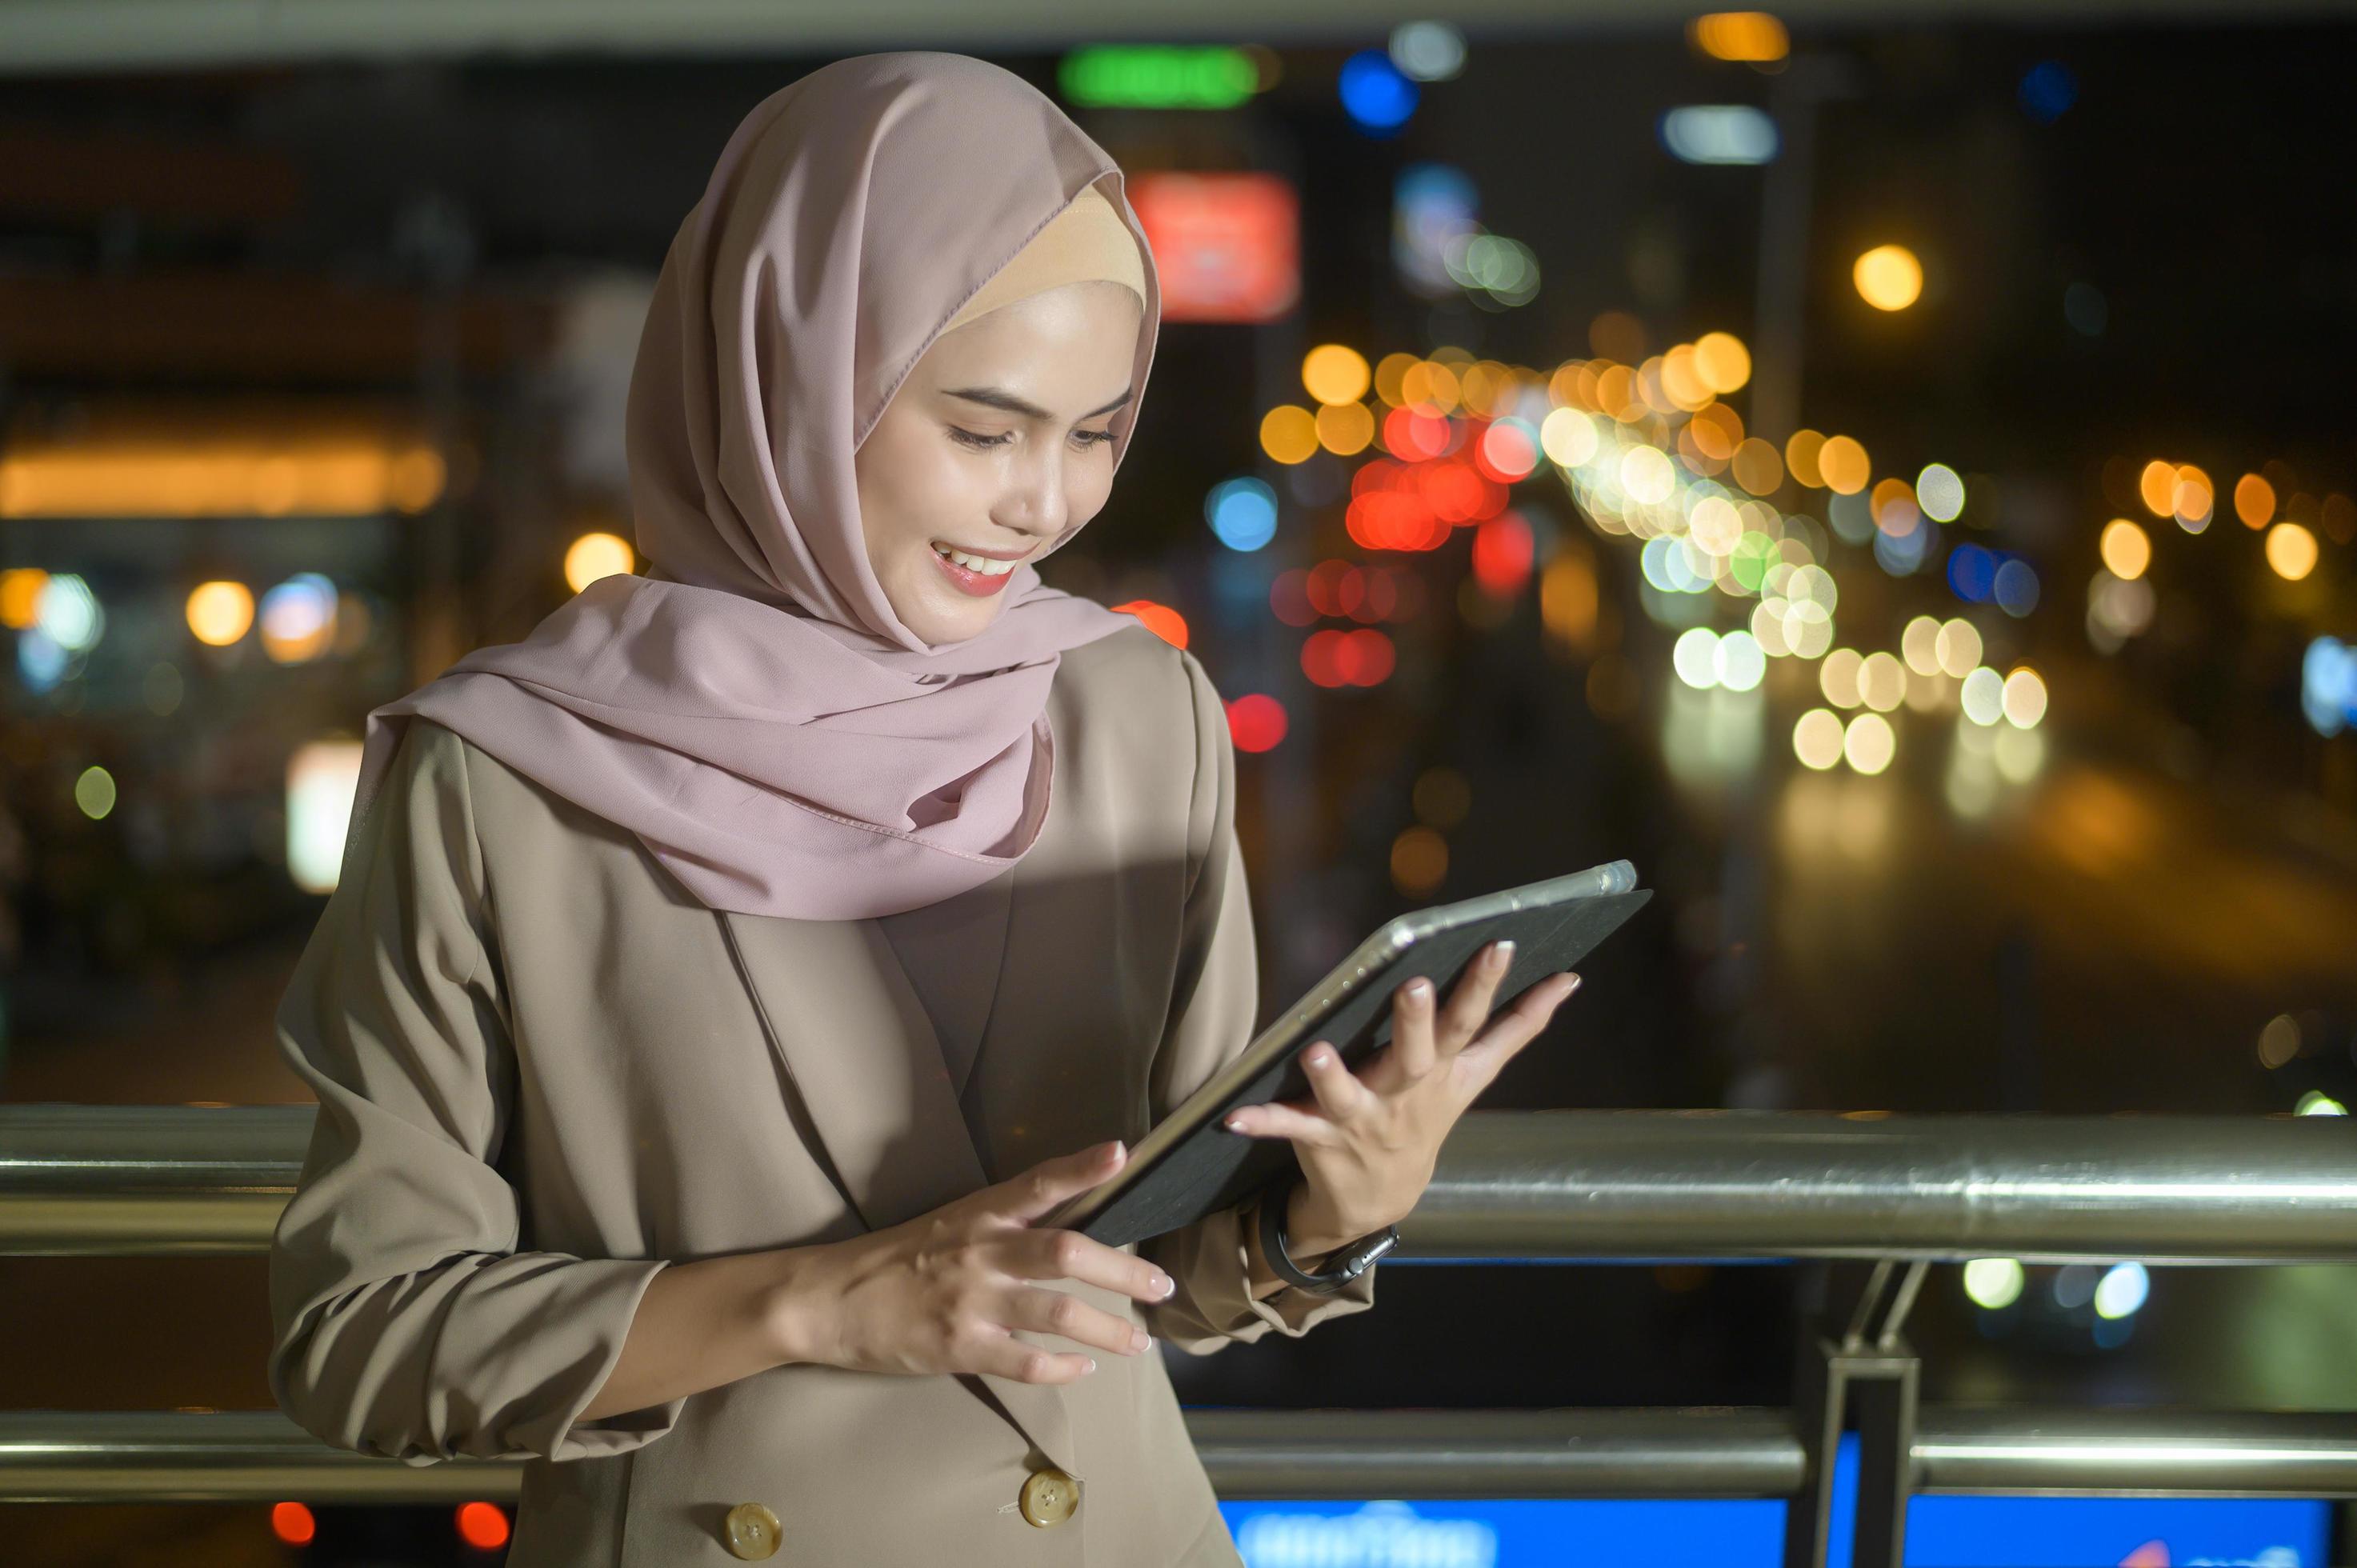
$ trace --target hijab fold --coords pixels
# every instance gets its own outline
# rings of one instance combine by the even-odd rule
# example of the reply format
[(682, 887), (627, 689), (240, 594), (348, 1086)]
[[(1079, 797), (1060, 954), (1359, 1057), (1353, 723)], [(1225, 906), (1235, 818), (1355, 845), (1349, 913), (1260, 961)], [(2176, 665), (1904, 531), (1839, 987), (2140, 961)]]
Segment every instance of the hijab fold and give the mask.
[(644, 572), (596, 581), (517, 642), (475, 650), (417, 691), (370, 712), (352, 822), (356, 833), (414, 716), (437, 721), (561, 797), (634, 833), (694, 898), (712, 908), (797, 918), (853, 919), (920, 908), (981, 885), (1016, 864), (1038, 839), (1052, 798), (1054, 738), (1044, 711), (1061, 653), (1137, 622), (1040, 582), (1033, 564), (1077, 533), (1077, 523), (1016, 568), (996, 620), (970, 639), (929, 646), (899, 620), (871, 570), (857, 505), (854, 455), (918, 360), (940, 334), (1038, 269), (1034, 242), (1093, 189), (1136, 243), (1138, 266), (1119, 278), (1145, 295), (1129, 403), (1112, 417), (1114, 465), (1126, 453), (1152, 361), (1160, 309), (1154, 263), (1115, 164), (1047, 97), (1004, 69), (958, 54), (916, 51), (854, 57), (820, 69), (759, 103), (734, 133), (663, 261), (635, 363), (626, 418), (632, 511)]

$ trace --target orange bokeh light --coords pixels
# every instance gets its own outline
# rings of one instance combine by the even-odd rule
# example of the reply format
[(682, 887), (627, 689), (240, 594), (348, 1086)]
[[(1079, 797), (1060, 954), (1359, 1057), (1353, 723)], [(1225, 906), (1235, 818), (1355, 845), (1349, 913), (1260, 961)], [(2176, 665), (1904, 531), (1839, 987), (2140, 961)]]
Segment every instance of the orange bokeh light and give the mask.
[(1116, 611), (1134, 615), (1151, 630), (1176, 648), (1184, 650), (1188, 645), (1188, 626), (1182, 616), (1177, 610), (1149, 600), (1138, 599), (1110, 607)]
[(317, 1521), (312, 1510), (299, 1501), (281, 1501), (272, 1508), (270, 1517), (272, 1532), (278, 1541), (291, 1546), (307, 1546), (317, 1538)]
[(497, 1550), (508, 1544), (511, 1535), (511, 1528), (506, 1513), (495, 1504), (476, 1499), (463, 1504), (456, 1511), (456, 1527), (459, 1535), (469, 1546), (485, 1551)]

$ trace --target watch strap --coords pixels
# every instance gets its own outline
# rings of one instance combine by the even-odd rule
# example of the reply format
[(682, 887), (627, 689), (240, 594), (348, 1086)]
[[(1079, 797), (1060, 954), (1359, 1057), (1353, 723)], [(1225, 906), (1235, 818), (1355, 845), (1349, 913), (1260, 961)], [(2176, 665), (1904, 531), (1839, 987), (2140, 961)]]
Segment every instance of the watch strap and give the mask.
[(1273, 1272), (1289, 1285), (1314, 1294), (1329, 1294), (1342, 1290), (1397, 1244), (1399, 1234), (1396, 1224), (1357, 1240), (1329, 1255), (1326, 1268), (1314, 1273), (1300, 1269), (1286, 1251), (1285, 1218), (1293, 1188), (1298, 1184), (1298, 1178), (1280, 1181), (1263, 1190), (1259, 1201), (1258, 1235), (1262, 1251)]

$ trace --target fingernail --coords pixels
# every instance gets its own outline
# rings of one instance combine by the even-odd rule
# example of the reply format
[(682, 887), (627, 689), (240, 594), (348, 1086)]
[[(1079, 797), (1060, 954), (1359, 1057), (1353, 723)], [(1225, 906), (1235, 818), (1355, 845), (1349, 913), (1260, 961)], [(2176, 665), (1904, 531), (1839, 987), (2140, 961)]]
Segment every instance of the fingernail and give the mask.
[(1086, 1359), (1085, 1373), (1093, 1373), (1098, 1369), (1097, 1363), (1093, 1358)]
[(1168, 1298), (1175, 1290), (1175, 1281), (1168, 1275), (1156, 1274), (1148, 1282), (1158, 1298)]
[(1118, 1158), (1123, 1155), (1125, 1147), (1123, 1140), (1117, 1138), (1106, 1145), (1105, 1157), (1109, 1159)]
[(1152, 1337), (1142, 1329), (1137, 1329), (1133, 1332), (1132, 1341), (1133, 1350), (1142, 1353), (1152, 1345)]
[(1223, 1124), (1226, 1129), (1232, 1132), (1240, 1133), (1243, 1130), (1241, 1119), (1232, 1116), (1224, 1120)]
[(1409, 983), (1408, 990), (1411, 997), (1420, 1003), (1428, 999), (1432, 993), (1432, 987), (1428, 979), (1419, 977)]
[(1515, 949), (1515, 943), (1510, 940), (1500, 941), (1497, 945), (1497, 961), (1503, 963), (1510, 961)]

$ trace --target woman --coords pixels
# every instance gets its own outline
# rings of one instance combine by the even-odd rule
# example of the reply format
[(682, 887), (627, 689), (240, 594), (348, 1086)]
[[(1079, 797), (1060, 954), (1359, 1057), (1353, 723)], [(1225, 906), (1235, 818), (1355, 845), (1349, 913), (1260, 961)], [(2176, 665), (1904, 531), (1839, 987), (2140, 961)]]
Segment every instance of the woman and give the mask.
[[(1159, 320), (1155, 274), (1115, 166), (1049, 101), (1003, 70), (955, 55), (909, 52), (838, 61), (770, 98), (737, 130), (665, 261), (639, 355), (628, 418), (637, 533), (649, 572), (593, 584), (521, 643), (484, 650), (372, 715), (343, 874), (279, 1012), (281, 1049), (320, 1100), (316, 1135), (272, 1251), (273, 1390), (290, 1416), (329, 1444), (421, 1466), (460, 1455), (525, 1460), (511, 1563), (1237, 1563), (1151, 1335), (1197, 1355), (1369, 1307), (1372, 1272), (1336, 1292), (1287, 1283), (1258, 1244), (1258, 1199), (1125, 1249), (1029, 1222), (1119, 1169), (1124, 1148), (1248, 1043), (1257, 990), (1223, 708), (1199, 664), (1125, 617), (1041, 585), (1033, 568), (1101, 508), (1134, 426)], [(1497, 976), (1477, 972), (1438, 1013), (1426, 988), (1398, 999), (1397, 1044), (1361, 1072), (1318, 1065), (1316, 1102), (1247, 1108), (1240, 1133), (1292, 1139), (1307, 1178), (1285, 1193), (1279, 1244), (1300, 1271), (1409, 1212), (1450, 1122), (1569, 989), (1552, 979), (1483, 1029)]]

